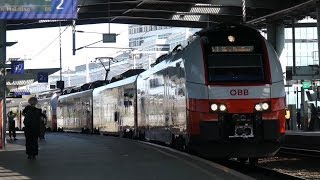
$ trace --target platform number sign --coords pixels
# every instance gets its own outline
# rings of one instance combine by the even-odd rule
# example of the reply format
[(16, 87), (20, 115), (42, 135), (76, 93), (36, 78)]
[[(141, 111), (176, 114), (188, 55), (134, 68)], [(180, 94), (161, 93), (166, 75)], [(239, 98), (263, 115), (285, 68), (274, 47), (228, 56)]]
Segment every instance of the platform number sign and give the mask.
[(24, 74), (24, 61), (12, 61), (11, 64), (11, 74)]
[(46, 72), (40, 72), (36, 75), (38, 75), (38, 79), (37, 77), (38, 83), (47, 83), (48, 81), (48, 73)]
[(53, 0), (52, 4), (52, 8), (54, 8), (54, 10), (59, 11), (64, 10), (66, 8), (67, 4), (68, 3), (64, 2), (69, 0)]
[(78, 0), (0, 0), (0, 19), (2, 20), (17, 19), (15, 20), (34, 19), (55, 19), (53, 20), (60, 19), (77, 19), (77, 10)]

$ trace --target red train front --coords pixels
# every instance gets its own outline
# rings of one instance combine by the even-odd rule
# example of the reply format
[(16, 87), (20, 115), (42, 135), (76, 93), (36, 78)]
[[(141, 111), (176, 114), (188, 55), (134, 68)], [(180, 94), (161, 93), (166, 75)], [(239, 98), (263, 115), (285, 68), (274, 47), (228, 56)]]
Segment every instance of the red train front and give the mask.
[(279, 148), (281, 136), (285, 133), (284, 111), (285, 107), (285, 95), (282, 69), (278, 58), (274, 50), (261, 35), (258, 31), (245, 26), (237, 25), (218, 25), (217, 27), (199, 32), (187, 46), (179, 51), (173, 52), (158, 60), (158, 64), (152, 68), (140, 74), (138, 80), (138, 118), (139, 135), (148, 139), (166, 142), (180, 148), (189, 148), (207, 156), (218, 157), (256, 158), (274, 155)]

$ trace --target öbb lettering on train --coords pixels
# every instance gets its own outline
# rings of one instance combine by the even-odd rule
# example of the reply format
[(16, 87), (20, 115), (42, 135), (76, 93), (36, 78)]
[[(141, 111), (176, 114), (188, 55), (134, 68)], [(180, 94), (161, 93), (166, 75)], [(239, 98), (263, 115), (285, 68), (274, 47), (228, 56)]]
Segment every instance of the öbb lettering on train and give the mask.
[(231, 89), (230, 91), (230, 95), (235, 96), (245, 96), (249, 95), (249, 90), (247, 89)]

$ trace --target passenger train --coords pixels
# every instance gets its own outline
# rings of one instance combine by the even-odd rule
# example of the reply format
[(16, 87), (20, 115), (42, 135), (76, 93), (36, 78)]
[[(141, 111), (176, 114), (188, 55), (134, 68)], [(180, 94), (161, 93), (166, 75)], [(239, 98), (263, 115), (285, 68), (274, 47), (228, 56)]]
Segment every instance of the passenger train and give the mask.
[(282, 69), (277, 55), (272, 47), (257, 30), (241, 25), (220, 24), (212, 28), (200, 31), (193, 36), (186, 47), (177, 46), (173, 51), (158, 58), (151, 68), (147, 70), (130, 70), (123, 74), (113, 78), (108, 84), (87, 90), (63, 95), (58, 98), (58, 118), (64, 130), (83, 132), (85, 128), (88, 132), (106, 134), (165, 143), (182, 150), (191, 150), (210, 157), (226, 157), (247, 158), (254, 161), (260, 157), (274, 156), (280, 146), (281, 139), (285, 132), (285, 93)]

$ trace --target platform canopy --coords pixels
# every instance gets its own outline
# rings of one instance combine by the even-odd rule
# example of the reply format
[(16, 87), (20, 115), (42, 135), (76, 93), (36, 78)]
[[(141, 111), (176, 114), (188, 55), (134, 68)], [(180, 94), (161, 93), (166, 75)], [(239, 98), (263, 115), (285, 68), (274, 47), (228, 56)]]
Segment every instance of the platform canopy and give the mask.
[[(103, 23), (118, 23), (131, 24), (152, 25), (194, 27), (206, 27), (214, 22), (233, 22), (238, 23), (242, 21), (243, 11), (243, 2), (245, 1), (246, 17), (246, 21), (254, 25), (262, 25), (269, 20), (271, 21), (279, 19), (288, 20), (288, 24), (293, 15), (297, 19), (301, 19), (306, 16), (310, 16), (315, 17), (315, 9), (319, 0), (232, 0), (78, 0), (78, 17), (76, 20), (76, 25)], [(49, 20), (9, 20), (7, 23), (7, 29), (10, 30), (58, 26), (57, 21)], [(62, 25), (69, 25), (72, 23), (70, 20), (62, 21)]]
[(20, 86), (23, 86), (32, 84), (34, 82), (38, 81), (38, 73), (44, 73), (42, 72), (48, 73), (48, 75), (54, 74), (60, 70), (60, 68), (49, 68), (45, 69), (27, 69), (23, 70), (26, 72), (23, 74), (15, 74), (7, 73), (6, 77), (7, 85), (9, 89), (16, 88)]

